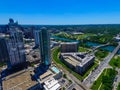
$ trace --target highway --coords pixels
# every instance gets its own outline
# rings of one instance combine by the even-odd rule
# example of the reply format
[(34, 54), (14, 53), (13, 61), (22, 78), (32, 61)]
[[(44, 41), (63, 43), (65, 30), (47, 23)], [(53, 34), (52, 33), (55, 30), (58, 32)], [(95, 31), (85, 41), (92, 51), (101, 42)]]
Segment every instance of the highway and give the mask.
[(90, 74), (83, 82), (83, 84), (87, 86), (89, 89), (91, 87), (94, 82), (100, 75), (103, 71), (108, 65), (110, 61), (117, 52), (118, 51), (120, 47), (120, 42), (117, 47), (116, 47), (112, 53), (111, 53), (105, 58), (104, 59), (95, 70), (91, 73)]

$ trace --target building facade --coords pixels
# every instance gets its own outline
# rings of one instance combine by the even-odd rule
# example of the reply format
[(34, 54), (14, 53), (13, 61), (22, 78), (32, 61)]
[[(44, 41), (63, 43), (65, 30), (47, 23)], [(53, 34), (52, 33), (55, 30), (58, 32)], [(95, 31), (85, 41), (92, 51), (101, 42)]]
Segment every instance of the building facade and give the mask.
[(78, 52), (78, 43), (76, 42), (69, 42), (65, 43), (61, 43), (61, 49), (60, 47), (61, 53), (74, 52)]
[(82, 75), (84, 75), (85, 72), (94, 64), (95, 56), (93, 55), (88, 54), (84, 53), (61, 53), (60, 58), (62, 62), (63, 62), (69, 67), (73, 70)]
[(6, 41), (4, 37), (0, 36), (0, 62), (6, 62), (10, 59), (9, 58), (7, 47)]
[(39, 44), (40, 40), (39, 36), (40, 37), (39, 35), (41, 34), (39, 34), (40, 32), (40, 30), (35, 30), (34, 33), (35, 45), (35, 46), (39, 46), (40, 42)]
[(43, 85), (44, 89), (45, 90), (60, 90), (61, 85), (57, 82), (59, 81), (54, 79), (55, 78), (50, 78), (50, 79), (44, 82), (44, 87)]
[(50, 35), (48, 30), (44, 27), (42, 28), (41, 29), (39, 34), (40, 38), (39, 36), (40, 43), (39, 41), (40, 47), (40, 51), (41, 59), (41, 63), (46, 66), (49, 65), (47, 66), (51, 65), (51, 61), (50, 48)]
[(11, 25), (9, 28), (10, 35), (8, 40), (7, 41), (7, 47), (9, 55), (8, 69), (9, 68), (20, 66), (25, 65), (26, 60), (25, 53), (24, 44), (23, 39), (23, 35), (22, 31), (18, 30), (20, 29), (16, 27), (18, 26), (13, 25), (15, 26)]

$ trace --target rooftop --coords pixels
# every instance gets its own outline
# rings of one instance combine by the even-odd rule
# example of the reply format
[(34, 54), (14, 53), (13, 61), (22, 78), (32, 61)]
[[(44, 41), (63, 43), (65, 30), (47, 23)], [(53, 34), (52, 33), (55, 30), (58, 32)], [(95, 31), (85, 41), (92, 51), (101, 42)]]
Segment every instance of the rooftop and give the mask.
[(51, 67), (52, 71), (53, 71), (58, 74), (60, 72), (59, 69), (58, 69), (55, 67)]
[(81, 34), (85, 34), (81, 32), (73, 32), (72, 34), (76, 35)]
[(64, 56), (64, 60), (68, 62), (74, 66), (75, 68), (77, 64), (78, 66), (80, 62), (74, 59), (73, 57), (69, 56)]
[(41, 84), (42, 83), (50, 79), (51, 78), (52, 78), (56, 75), (60, 73), (60, 70), (58, 69), (54, 66), (51, 66), (53, 67), (49, 67), (51, 68), (46, 71), (46, 72), (39, 76), (40, 80)]
[(12, 89), (17, 90), (26, 90), (32, 87), (37, 84), (37, 82), (32, 80), (30, 75), (30, 71), (26, 71), (22, 70), (23, 71), (20, 71), (14, 74), (10, 75), (7, 77), (6, 78), (3, 82), (3, 90), (14, 90)]
[(48, 71), (41, 75), (40, 76), (39, 78), (41, 79), (41, 83), (42, 83), (48, 79), (52, 77), (53, 77), (53, 73), (49, 70)]
[(113, 38), (117, 39), (120, 39), (120, 34), (119, 34), (115, 37)]
[(84, 65), (92, 59), (94, 58), (94, 55), (92, 55), (84, 53), (61, 53), (61, 54), (67, 62), (71, 63), (73, 66), (77, 66), (78, 65), (82, 67)]
[(78, 42), (62, 42), (61, 45), (64, 44), (78, 44)]
[(56, 90), (60, 88), (60, 83), (59, 85), (58, 81), (53, 78), (51, 78), (43, 83), (46, 84), (44, 86), (45, 90)]

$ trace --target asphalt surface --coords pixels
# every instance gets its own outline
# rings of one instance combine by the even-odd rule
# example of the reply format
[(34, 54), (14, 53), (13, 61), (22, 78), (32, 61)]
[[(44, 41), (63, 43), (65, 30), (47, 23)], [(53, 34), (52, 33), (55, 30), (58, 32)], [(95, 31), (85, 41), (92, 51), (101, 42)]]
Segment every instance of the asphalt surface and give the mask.
[(120, 82), (120, 69), (116, 68), (116, 70), (118, 73), (115, 78), (114, 81), (113, 86), (113, 90), (116, 90)]
[[(63, 71), (67, 76), (68, 77), (72, 79), (72, 81), (74, 81), (76, 85), (77, 83), (77, 85), (80, 89), (81, 90), (89, 90), (86, 86), (82, 84), (80, 80), (79, 80), (69, 72), (60, 65), (57, 65), (57, 63), (55, 63), (57, 67)], [(52, 51), (54, 49), (53, 47)], [(56, 48), (56, 47), (55, 46), (55, 48)], [(51, 56), (52, 56), (52, 55), (51, 54)], [(52, 57), (52, 59), (53, 59), (53, 58)]]
[(116, 54), (120, 47), (120, 42), (116, 48), (115, 48), (113, 52), (108, 55), (99, 65), (95, 70), (91, 73), (90, 74), (83, 82), (83, 84), (87, 86), (89, 89), (91, 87), (93, 83), (100, 75), (103, 71), (108, 65), (113, 56)]

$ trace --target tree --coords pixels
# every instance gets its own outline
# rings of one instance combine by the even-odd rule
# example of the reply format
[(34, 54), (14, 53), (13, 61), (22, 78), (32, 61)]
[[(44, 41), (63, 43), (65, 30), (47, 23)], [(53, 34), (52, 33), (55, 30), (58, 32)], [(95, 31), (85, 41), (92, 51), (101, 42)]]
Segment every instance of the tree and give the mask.
[(62, 77), (67, 78), (67, 75), (65, 74), (62, 75), (64, 76)]
[(113, 64), (117, 67), (118, 67), (118, 62), (116, 60)]

